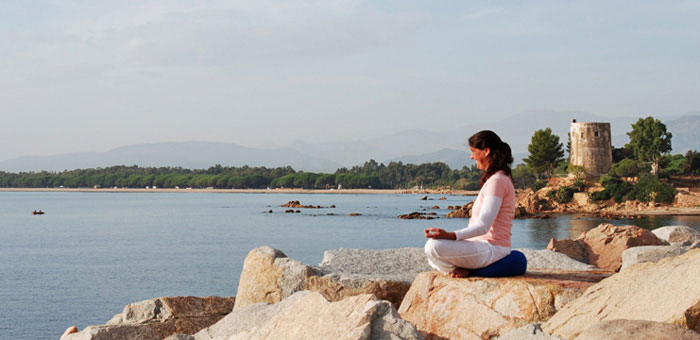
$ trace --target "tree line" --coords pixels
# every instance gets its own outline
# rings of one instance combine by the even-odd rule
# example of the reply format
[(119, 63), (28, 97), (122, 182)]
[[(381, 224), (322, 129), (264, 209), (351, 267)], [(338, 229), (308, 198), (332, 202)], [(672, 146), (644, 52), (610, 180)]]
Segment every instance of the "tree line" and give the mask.
[(401, 162), (391, 162), (387, 165), (371, 160), (360, 166), (339, 169), (334, 173), (320, 173), (297, 171), (290, 166), (273, 168), (244, 166), (240, 167), (226, 167), (218, 164), (206, 169), (187, 169), (179, 167), (161, 167), (115, 166), (103, 168), (80, 169), (57, 172), (24, 172), (16, 173), (0, 172), (0, 187), (9, 188), (114, 188), (207, 188), (230, 189), (299, 188), (311, 189), (346, 188), (405, 189), (417, 187), (431, 188), (446, 187), (469, 190), (477, 190), (480, 172), (475, 166), (454, 170), (442, 162), (437, 162), (418, 164), (405, 164)]

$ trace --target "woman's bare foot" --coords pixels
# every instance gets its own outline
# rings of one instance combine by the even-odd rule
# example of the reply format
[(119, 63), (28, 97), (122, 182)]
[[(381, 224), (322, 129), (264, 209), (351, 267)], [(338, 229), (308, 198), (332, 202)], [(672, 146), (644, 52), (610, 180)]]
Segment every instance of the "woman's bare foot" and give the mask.
[(450, 273), (450, 277), (455, 278), (465, 278), (469, 276), (470, 270), (468, 269), (457, 267)]

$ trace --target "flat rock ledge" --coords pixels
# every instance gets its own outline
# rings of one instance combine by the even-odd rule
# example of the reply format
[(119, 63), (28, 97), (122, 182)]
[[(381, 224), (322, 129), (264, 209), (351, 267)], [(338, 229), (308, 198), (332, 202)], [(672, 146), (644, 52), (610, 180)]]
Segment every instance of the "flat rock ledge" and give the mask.
[(60, 340), (97, 340), (128, 339), (163, 339), (173, 334), (192, 334), (215, 323), (232, 311), (235, 301), (235, 297), (217, 297), (213, 296), (205, 297), (179, 296), (181, 297), (164, 297), (141, 301), (127, 305), (121, 313), (115, 315), (106, 325), (94, 326), (89, 326), (80, 331), (62, 336)]
[(415, 325), (425, 340), (440, 339), (488, 339), (498, 335), (502, 332), (525, 326), (531, 323), (542, 322), (548, 319), (558, 311), (584, 293), (585, 290), (609, 275), (609, 272), (595, 271), (550, 271), (530, 272), (523, 276), (506, 278), (476, 278), (456, 279), (447, 277), (435, 271), (422, 273), (416, 278), (398, 310), (401, 317)]
[(400, 317), (388, 301), (379, 300), (369, 293), (346, 298), (336, 302), (330, 302), (317, 292), (303, 291), (298, 292), (278, 303), (272, 304), (260, 303), (251, 305), (242, 309), (237, 309), (217, 323), (191, 336), (175, 335), (166, 340), (247, 340), (310, 339), (354, 340), (385, 340), (394, 339), (417, 340), (421, 339), (415, 327)]
[(700, 249), (695, 249), (679, 256), (666, 258), (656, 263), (642, 263), (631, 266), (588, 289), (583, 295), (563, 308), (542, 325), (543, 330), (553, 335), (567, 339), (572, 339), (578, 336), (591, 325), (599, 322), (620, 319), (639, 320), (670, 323), (695, 331), (700, 331)]

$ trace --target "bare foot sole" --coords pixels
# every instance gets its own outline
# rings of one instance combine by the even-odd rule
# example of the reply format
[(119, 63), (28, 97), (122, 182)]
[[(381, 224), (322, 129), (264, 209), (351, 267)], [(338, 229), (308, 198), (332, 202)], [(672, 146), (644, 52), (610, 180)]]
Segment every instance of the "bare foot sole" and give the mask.
[(62, 340), (66, 338), (69, 334), (72, 334), (78, 332), (78, 330), (76, 326), (72, 326), (68, 328), (67, 328), (63, 334), (60, 338)]
[(465, 278), (469, 276), (470, 271), (469, 269), (461, 268), (457, 267), (459, 268), (455, 268), (450, 274), (450, 277), (455, 278)]

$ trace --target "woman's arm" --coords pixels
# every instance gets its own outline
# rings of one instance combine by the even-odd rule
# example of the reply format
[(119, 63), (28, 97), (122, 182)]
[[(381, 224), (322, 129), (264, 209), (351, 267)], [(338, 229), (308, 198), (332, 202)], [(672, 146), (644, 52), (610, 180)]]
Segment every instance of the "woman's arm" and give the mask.
[(482, 203), (479, 216), (478, 216), (471, 220), (468, 227), (455, 231), (456, 240), (466, 239), (485, 234), (489, 231), (489, 229), (495, 220), (502, 204), (502, 198), (495, 196), (485, 196)]

